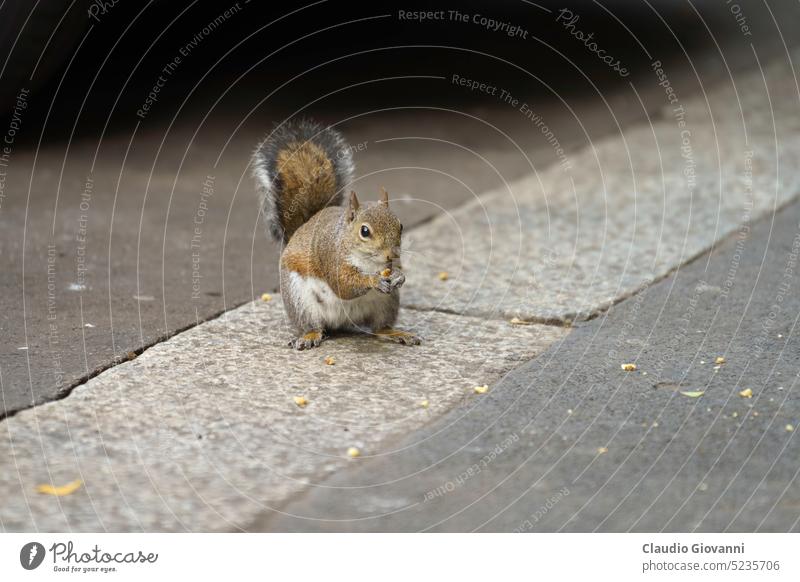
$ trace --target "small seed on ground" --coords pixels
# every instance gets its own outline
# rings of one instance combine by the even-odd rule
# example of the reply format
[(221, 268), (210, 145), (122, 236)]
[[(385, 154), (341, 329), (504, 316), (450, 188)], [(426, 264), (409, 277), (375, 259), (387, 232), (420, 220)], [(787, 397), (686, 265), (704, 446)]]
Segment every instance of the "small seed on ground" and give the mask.
[(445, 271), (442, 271), (438, 273), (438, 277), (440, 281), (447, 281), (449, 278), (449, 273)]
[(352, 458), (355, 458), (360, 456), (360, 451), (358, 448), (354, 447), (350, 447), (347, 451), (347, 455)]
[(489, 389), (488, 385), (484, 385), (482, 386), (478, 386), (474, 387), (474, 392), (477, 394), (483, 394), (487, 393)]
[(272, 300), (272, 295), (268, 293), (263, 293), (261, 296), (261, 300), (265, 302), (268, 302)]
[(679, 393), (690, 398), (698, 398), (704, 395), (704, 391), (682, 391)]
[(327, 365), (331, 366), (335, 364), (336, 362), (335, 358), (332, 356), (328, 356), (324, 358), (324, 363)]
[(739, 396), (743, 398), (752, 398), (753, 394), (753, 393), (752, 389), (748, 388), (739, 392)]
[(621, 369), (624, 371), (629, 372), (638, 370), (637, 369), (637, 365), (634, 363), (625, 363), (621, 365)]
[(308, 400), (303, 396), (295, 396), (293, 399), (296, 405), (302, 408), (306, 406), (308, 404)]

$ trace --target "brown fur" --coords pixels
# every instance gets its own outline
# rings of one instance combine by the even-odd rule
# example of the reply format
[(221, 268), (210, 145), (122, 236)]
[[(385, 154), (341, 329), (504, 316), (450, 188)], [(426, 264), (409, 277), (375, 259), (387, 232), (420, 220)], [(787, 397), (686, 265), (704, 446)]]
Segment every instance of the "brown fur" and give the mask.
[(298, 228), (311, 218), (313, 212), (327, 205), (336, 189), (336, 177), (332, 162), (318, 145), (310, 141), (300, 143), (294, 142), (278, 152), (277, 161), (277, 172), (283, 187), (283, 197), (280, 201), (280, 211), (286, 238), (290, 238)]
[[(354, 211), (353, 220), (349, 220), (352, 211), (352, 202), (350, 208), (332, 207), (324, 208), (299, 228), (289, 241), (282, 256), (282, 267), (304, 276), (312, 276), (326, 281), (339, 298), (346, 300), (361, 296), (378, 285), (380, 278), (378, 273), (363, 273), (349, 263), (349, 257), (355, 248), (378, 255), (387, 267), (398, 255), (400, 244), (400, 223), (384, 203), (358, 208)], [(369, 241), (362, 240), (358, 234), (361, 224), (369, 223), (373, 233)]]

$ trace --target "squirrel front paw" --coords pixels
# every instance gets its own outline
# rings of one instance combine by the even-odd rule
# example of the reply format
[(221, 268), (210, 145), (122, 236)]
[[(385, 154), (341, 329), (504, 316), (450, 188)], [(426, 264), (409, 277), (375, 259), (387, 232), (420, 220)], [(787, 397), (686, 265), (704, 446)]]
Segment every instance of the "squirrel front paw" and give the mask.
[(394, 289), (398, 289), (405, 283), (405, 275), (401, 272), (396, 270), (391, 272), (388, 276), (381, 276), (378, 283), (377, 289), (383, 293), (391, 293)]
[(287, 344), (291, 347), (299, 351), (318, 347), (324, 339), (324, 335), (322, 331), (311, 331), (293, 339)]

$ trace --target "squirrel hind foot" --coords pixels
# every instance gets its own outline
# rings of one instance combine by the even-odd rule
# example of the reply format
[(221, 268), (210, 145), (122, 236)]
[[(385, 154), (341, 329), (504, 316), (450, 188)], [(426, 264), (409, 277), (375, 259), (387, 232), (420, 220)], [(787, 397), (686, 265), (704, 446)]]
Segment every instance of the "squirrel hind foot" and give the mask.
[(325, 338), (324, 333), (318, 330), (313, 330), (291, 340), (288, 344), (291, 347), (299, 351), (314, 348), (319, 346)]
[(407, 345), (420, 345), (423, 339), (413, 333), (393, 328), (385, 328), (375, 332), (376, 337), (382, 340)]

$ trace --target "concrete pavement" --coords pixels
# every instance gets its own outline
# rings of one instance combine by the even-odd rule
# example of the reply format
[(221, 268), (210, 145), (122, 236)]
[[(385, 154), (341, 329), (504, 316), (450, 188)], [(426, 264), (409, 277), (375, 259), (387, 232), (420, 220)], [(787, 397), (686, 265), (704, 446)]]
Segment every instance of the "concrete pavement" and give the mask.
[[(546, 326), (511, 328), (506, 323), (406, 310), (401, 324), (426, 338), (423, 345), (413, 347), (385, 344), (367, 337), (339, 338), (324, 343), (319, 349), (298, 353), (285, 346), (290, 330), (279, 300), (248, 304), (154, 346), (132, 361), (116, 366), (76, 389), (68, 398), (28, 410), (6, 420), (7, 438), (0, 439), (0, 456), (8, 469), (0, 477), (2, 497), (20, 501), (0, 506), (0, 526), (8, 531), (184, 531), (243, 529), (260, 510), (277, 507), (324, 476), (388, 452), (382, 444), (430, 421), (460, 402), (477, 398), (473, 387), (493, 383), (518, 363), (529, 359), (566, 334), (564, 329)], [(39, 482), (68, 483), (78, 478), (86, 484), (80, 493), (60, 499), (31, 493)], [(348, 458), (351, 447), (359, 450), (359, 458)], [(334, 365), (326, 364), (325, 357), (334, 357)]]
[[(485, 398), (458, 407), (426, 428), (385, 446), (394, 452), (328, 479), (278, 511), (265, 512), (249, 529), (279, 531), (699, 531), (800, 531), (800, 409), (798, 359), (800, 355), (798, 274), (800, 270), (800, 203), (796, 203), (728, 237), (724, 242), (659, 283), (626, 300), (593, 321), (576, 327), (564, 341), (507, 375)], [(622, 371), (620, 363), (636, 363), (636, 372)]]

